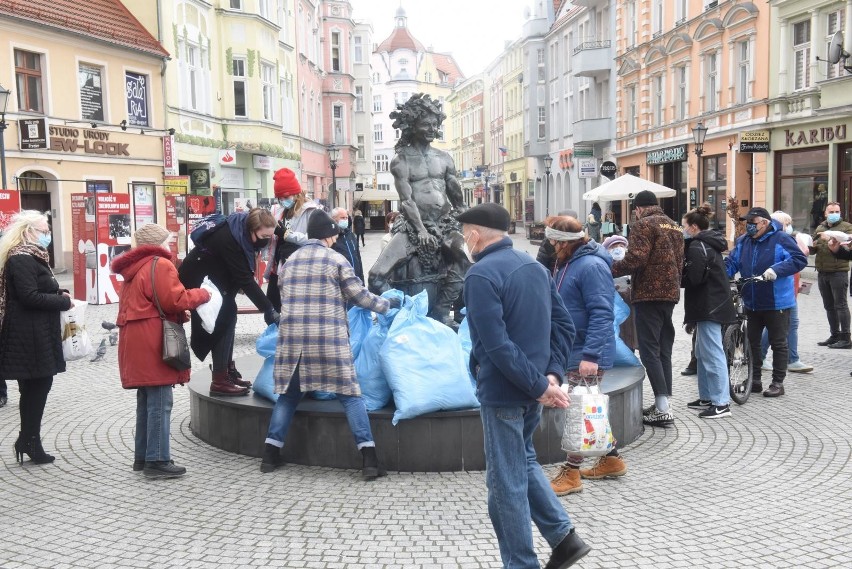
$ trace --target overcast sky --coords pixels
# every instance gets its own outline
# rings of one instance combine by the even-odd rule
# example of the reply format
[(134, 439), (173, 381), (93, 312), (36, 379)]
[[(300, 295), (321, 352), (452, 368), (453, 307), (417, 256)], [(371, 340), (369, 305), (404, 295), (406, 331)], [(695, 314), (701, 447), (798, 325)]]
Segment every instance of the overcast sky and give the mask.
[[(451, 52), (466, 78), (482, 71), (502, 52), (506, 40), (514, 41), (520, 36), (524, 10), (528, 0), (401, 0), (408, 18), (408, 27), (414, 37), (427, 47), (432, 46), (436, 52)], [(353, 19), (370, 21), (373, 25), (374, 41), (377, 45), (393, 31), (395, 13), (400, 4), (400, 0), (350, 0), (354, 10)]]

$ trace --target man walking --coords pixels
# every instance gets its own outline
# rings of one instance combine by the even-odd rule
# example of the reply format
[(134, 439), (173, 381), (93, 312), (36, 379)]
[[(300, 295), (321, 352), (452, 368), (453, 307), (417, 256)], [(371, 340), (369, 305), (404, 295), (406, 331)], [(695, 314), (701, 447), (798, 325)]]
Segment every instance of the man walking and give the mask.
[(330, 212), (332, 218), (338, 226), (339, 232), (337, 241), (332, 245), (332, 249), (343, 255), (352, 267), (357, 277), (364, 283), (364, 279), (363, 268), (359, 245), (358, 238), (349, 227), (349, 221), (348, 212), (343, 207), (337, 207)]
[(831, 336), (817, 345), (838, 349), (852, 349), (852, 341), (850, 341), (850, 312), (847, 300), (849, 284), (849, 261), (836, 257), (829, 249), (826, 240), (820, 239), (820, 234), (826, 231), (834, 231), (852, 234), (852, 223), (842, 220), (839, 202), (830, 202), (825, 209), (826, 219), (815, 230), (814, 243), (810, 250), (816, 254), (815, 265), (818, 272), (818, 285), (829, 324)]
[(673, 424), (673, 414), (670, 408), (669, 399), (672, 394), (672, 366), (671, 359), (675, 334), (672, 316), (675, 305), (679, 302), (684, 253), (684, 240), (681, 226), (665, 215), (659, 206), (656, 195), (646, 190), (638, 193), (634, 200), (637, 221), (631, 225), (627, 251), (624, 259), (613, 264), (612, 272), (615, 277), (632, 274), (632, 299), (641, 361), (645, 369), (655, 397), (655, 404), (643, 410), (643, 422), (648, 425), (665, 427)]
[[(785, 394), (783, 383), (788, 367), (788, 337), (791, 307), (795, 306), (794, 275), (807, 266), (807, 259), (798, 246), (794, 238), (773, 224), (769, 213), (765, 208), (755, 207), (739, 219), (746, 221), (746, 234), (737, 239), (733, 250), (725, 260), (728, 277), (732, 277), (738, 273), (744, 278), (761, 277), (766, 281), (748, 283), (743, 287), (742, 296), (748, 320), (747, 334), (751, 350), (751, 365), (753, 374), (752, 393), (763, 393), (765, 397), (778, 397)], [(772, 383), (764, 393), (761, 378), (762, 357), (761, 338), (765, 327), (773, 353)]]
[(489, 513), (498, 541), (504, 568), (529, 569), (540, 567), (534, 548), (530, 520), (534, 522), (553, 550), (545, 569), (565, 569), (586, 555), (592, 549), (581, 540), (538, 463), (532, 439), (541, 417), (541, 405), (563, 408), (568, 407), (569, 399), (559, 386), (574, 339), (574, 326), (546, 270), (528, 254), (514, 250), (507, 235), (510, 219), (508, 211), (493, 202), (474, 207), (459, 215), (466, 252), (475, 264), (467, 271), (463, 291), (472, 342), (470, 365), (476, 380), (483, 426)]

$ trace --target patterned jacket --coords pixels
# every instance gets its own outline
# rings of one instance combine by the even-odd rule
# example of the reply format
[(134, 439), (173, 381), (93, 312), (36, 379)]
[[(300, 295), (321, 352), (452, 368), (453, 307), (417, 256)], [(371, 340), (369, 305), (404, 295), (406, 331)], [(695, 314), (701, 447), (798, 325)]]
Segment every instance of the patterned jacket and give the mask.
[(376, 312), (385, 313), (389, 307), (389, 301), (369, 292), (355, 275), (353, 269), (344, 257), (315, 240), (310, 240), (293, 254), (279, 269), (279, 284), (282, 300), (282, 306), (274, 368), (275, 390), (279, 394), (286, 391), (297, 365), (299, 369), (300, 390), (304, 392), (317, 390), (356, 396), (361, 394), (356, 378), (350, 345), (346, 306), (346, 301)]
[(632, 274), (632, 302), (679, 302), (682, 271), (684, 255), (684, 241), (682, 229), (678, 224), (665, 215), (660, 207), (654, 206), (644, 210), (641, 218), (635, 223), (630, 225), (627, 253), (623, 261), (615, 262), (611, 270), (615, 277)]

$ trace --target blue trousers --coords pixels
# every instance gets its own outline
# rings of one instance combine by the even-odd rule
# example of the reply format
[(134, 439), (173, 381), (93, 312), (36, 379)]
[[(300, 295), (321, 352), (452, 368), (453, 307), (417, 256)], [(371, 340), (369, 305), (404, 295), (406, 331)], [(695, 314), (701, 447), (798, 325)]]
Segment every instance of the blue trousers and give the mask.
[(152, 387), (137, 388), (137, 403), (135, 445), (134, 460), (150, 462), (166, 462), (170, 460), (170, 418), (173, 405), (173, 385)]
[(706, 321), (698, 321), (695, 327), (695, 356), (697, 364), (697, 373), (699, 396), (701, 400), (710, 400), (714, 406), (723, 406), (729, 404), (730, 400), (729, 381), (727, 359), (723, 349), (722, 336), (722, 325), (716, 322)]

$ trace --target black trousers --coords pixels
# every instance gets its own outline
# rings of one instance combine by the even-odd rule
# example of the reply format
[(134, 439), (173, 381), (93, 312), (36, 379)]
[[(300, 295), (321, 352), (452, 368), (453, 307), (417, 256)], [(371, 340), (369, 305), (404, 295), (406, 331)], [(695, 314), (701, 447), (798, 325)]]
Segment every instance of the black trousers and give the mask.
[(849, 275), (844, 271), (839, 272), (818, 272), (818, 286), (823, 302), (832, 335), (845, 334), (850, 334), (850, 312), (847, 299), (847, 290), (849, 286)]
[(52, 377), (18, 380), (20, 397), (19, 406), (21, 425), (21, 439), (36, 437), (40, 439), (40, 432), (42, 419), (48, 394), (52, 386), (53, 381)]
[(772, 381), (782, 383), (786, 377), (789, 353), (788, 336), (790, 321), (790, 309), (782, 310), (760, 311), (746, 311), (747, 319), (747, 335), (751, 350), (751, 363), (754, 383), (761, 383), (761, 369), (763, 362), (761, 343), (763, 328), (767, 329), (769, 342), (773, 353), (773, 362)]
[(672, 320), (672, 316), (675, 303), (669, 302), (638, 302), (634, 304), (636, 328), (640, 357), (655, 396), (672, 396), (672, 363), (671, 359), (675, 335), (675, 330)]

